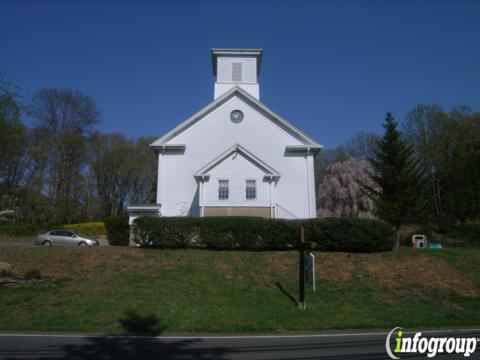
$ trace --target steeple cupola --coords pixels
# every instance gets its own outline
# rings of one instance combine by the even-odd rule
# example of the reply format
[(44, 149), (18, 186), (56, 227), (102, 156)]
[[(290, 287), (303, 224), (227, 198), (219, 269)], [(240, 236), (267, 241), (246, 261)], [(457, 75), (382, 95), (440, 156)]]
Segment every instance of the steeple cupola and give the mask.
[(259, 100), (259, 85), (256, 78), (259, 76), (263, 49), (212, 49), (213, 74), (216, 76), (216, 80), (214, 90), (214, 100), (232, 88), (238, 86), (258, 100)]

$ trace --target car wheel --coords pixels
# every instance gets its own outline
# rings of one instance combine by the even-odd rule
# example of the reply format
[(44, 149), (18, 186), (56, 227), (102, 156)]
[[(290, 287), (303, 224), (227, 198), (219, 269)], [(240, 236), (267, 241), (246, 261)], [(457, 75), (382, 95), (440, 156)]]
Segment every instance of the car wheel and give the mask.
[(81, 242), (77, 245), (80, 246), (86, 246), (88, 245), (84, 242)]
[(47, 240), (48, 241), (43, 241), (42, 244), (44, 246), (50, 246), (53, 244), (51, 242)]

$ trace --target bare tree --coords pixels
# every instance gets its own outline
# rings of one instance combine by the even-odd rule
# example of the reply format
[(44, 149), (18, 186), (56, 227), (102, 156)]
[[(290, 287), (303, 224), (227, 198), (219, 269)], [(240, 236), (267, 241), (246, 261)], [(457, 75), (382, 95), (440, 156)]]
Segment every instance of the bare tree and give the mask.
[(449, 123), (447, 115), (440, 106), (419, 104), (412, 109), (407, 115), (403, 127), (406, 139), (413, 147), (416, 153), (426, 171), (429, 178), (435, 219), (441, 217), (443, 199), (442, 198), (441, 180), (440, 168), (441, 170), (445, 149), (449, 149), (451, 132), (448, 128)]
[(99, 199), (102, 216), (114, 216), (123, 212), (127, 201), (131, 203), (155, 202), (156, 170), (157, 165), (156, 156), (148, 145), (155, 139), (151, 137), (141, 137), (135, 141), (127, 139), (124, 135), (118, 133), (104, 134), (96, 132), (91, 135), (88, 142), (88, 173), (95, 192)]
[(135, 168), (130, 197), (130, 203), (156, 203), (157, 168), (158, 163), (156, 154), (152, 150), (149, 145), (155, 140), (155, 137), (140, 137), (134, 145), (133, 157), (134, 156), (133, 164)]
[(61, 222), (70, 222), (80, 215), (80, 194), (85, 183), (83, 176), (82, 169), (86, 159), (85, 154), (85, 136), (100, 119), (100, 113), (93, 98), (80, 92), (69, 89), (40, 89), (34, 97), (30, 110), (31, 116), (36, 119), (36, 128), (41, 139), (42, 147), (48, 151), (46, 170), (46, 180), (42, 187), (46, 187), (47, 195), (51, 203), (54, 220)]
[(134, 174), (132, 160), (132, 154), (133, 148), (131, 142), (123, 135), (118, 133), (108, 134), (103, 134), (96, 132), (91, 135), (88, 142), (88, 159), (89, 173), (100, 201), (100, 206), (103, 216), (115, 216), (122, 212), (126, 200), (131, 188)]
[(357, 132), (348, 140), (344, 146), (345, 152), (348, 157), (368, 160), (374, 158), (375, 154), (374, 152), (381, 137), (378, 135), (373, 133)]

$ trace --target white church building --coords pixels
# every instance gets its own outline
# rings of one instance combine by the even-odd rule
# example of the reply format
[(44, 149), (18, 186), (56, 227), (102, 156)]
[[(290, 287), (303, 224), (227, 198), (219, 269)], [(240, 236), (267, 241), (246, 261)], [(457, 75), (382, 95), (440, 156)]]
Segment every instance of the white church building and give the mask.
[(316, 206), (314, 168), (314, 158), (323, 147), (311, 137), (271, 110), (260, 101), (260, 91), (258, 81), (262, 60), (262, 49), (213, 49), (211, 53), (213, 65), (213, 74), (216, 78), (213, 101), (152, 143), (151, 147), (158, 156), (157, 204), (129, 206), (130, 221), (141, 215), (166, 216), (254, 216), (291, 219), (316, 217)]

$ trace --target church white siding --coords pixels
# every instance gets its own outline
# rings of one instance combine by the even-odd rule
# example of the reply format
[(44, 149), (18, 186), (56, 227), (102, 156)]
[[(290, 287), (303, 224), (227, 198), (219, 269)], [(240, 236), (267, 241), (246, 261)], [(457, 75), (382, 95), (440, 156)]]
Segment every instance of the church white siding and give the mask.
[[(186, 208), (190, 208), (193, 200), (197, 195), (197, 183), (193, 176), (196, 171), (237, 142), (280, 173), (281, 177), (275, 185), (276, 202), (291, 213), (300, 218), (306, 218), (311, 217), (313, 213), (309, 209), (308, 202), (312, 201), (309, 197), (308, 179), (306, 173), (307, 161), (304, 154), (286, 155), (285, 145), (302, 145), (302, 142), (280, 127), (248, 104), (236, 97), (234, 97), (197, 123), (177, 136), (169, 140), (168, 144), (187, 144), (184, 154), (165, 154), (165, 174), (159, 168), (160, 178), (165, 179), (166, 194), (164, 198), (160, 197), (156, 201), (162, 204), (162, 214), (166, 216), (186, 215)], [(244, 120), (236, 125), (230, 119), (230, 111), (239, 109), (244, 113)], [(310, 191), (314, 194), (314, 186)]]
[[(273, 112), (259, 101), (259, 86), (257, 80), (260, 68), (262, 49), (212, 49), (213, 71), (217, 78), (214, 90), (214, 101), (150, 145), (158, 154), (158, 165), (157, 206), (129, 207), (132, 216), (138, 215), (139, 209), (158, 213), (160, 207), (161, 216), (180, 216), (247, 215), (287, 218), (315, 218), (314, 156), (323, 148), (316, 141)], [(219, 200), (218, 192), (219, 180), (229, 180), (229, 199)], [(256, 180), (256, 199), (246, 199), (246, 180)], [(230, 118), (233, 110), (240, 110), (244, 119)]]
[[(270, 207), (270, 186), (268, 181), (264, 180), (264, 172), (240, 154), (232, 154), (210, 172), (211, 175), (208, 181), (204, 183), (204, 193), (203, 206), (219, 206), (266, 207)], [(218, 197), (218, 188), (219, 180), (229, 180), (229, 198), (226, 200), (220, 200)], [(246, 180), (256, 180), (256, 199), (246, 199)]]

